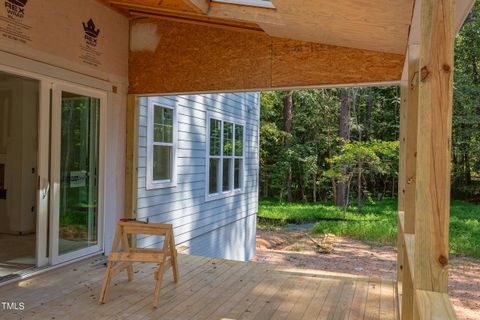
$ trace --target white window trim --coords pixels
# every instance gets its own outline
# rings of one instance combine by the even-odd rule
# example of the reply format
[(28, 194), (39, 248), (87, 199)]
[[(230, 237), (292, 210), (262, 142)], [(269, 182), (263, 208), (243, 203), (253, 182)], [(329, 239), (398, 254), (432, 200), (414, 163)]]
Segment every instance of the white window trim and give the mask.
[[(206, 167), (205, 174), (205, 197), (206, 201), (210, 201), (233, 196), (245, 193), (246, 162), (246, 139), (247, 133), (246, 122), (243, 120), (239, 120), (229, 116), (208, 111), (207, 110), (206, 125), (206, 143), (205, 166)], [(218, 120), (222, 122), (221, 129), (221, 149), (223, 153), (223, 130), (224, 122), (229, 122), (234, 124), (243, 126), (243, 152), (242, 156), (210, 156), (210, 119)], [(233, 159), (232, 169), (230, 171), (230, 190), (224, 192), (222, 187), (223, 183), (223, 165), (221, 160), (220, 162), (220, 172), (217, 180), (220, 187), (218, 192), (214, 194), (209, 194), (209, 162), (211, 158), (224, 159), (222, 158)], [(240, 175), (241, 179), (240, 181), (240, 189), (234, 189), (234, 159), (242, 159), (242, 165)], [(233, 139), (235, 139), (235, 129), (234, 131)]]
[(221, 3), (237, 5), (248, 6), (258, 7), (265, 8), (275, 9), (275, 8), (274, 4), (270, 1), (258, 0), (213, 0), (213, 2), (217, 2)]
[[(146, 181), (146, 189), (149, 190), (176, 187), (177, 183), (177, 159), (178, 137), (177, 108), (174, 101), (161, 97), (148, 97), (147, 124), (147, 146)], [(154, 134), (154, 105), (158, 105), (162, 107), (172, 109), (173, 113), (172, 143), (155, 143), (155, 145), (165, 145), (172, 146), (170, 173), (172, 178), (168, 180), (153, 180), (153, 156)]]

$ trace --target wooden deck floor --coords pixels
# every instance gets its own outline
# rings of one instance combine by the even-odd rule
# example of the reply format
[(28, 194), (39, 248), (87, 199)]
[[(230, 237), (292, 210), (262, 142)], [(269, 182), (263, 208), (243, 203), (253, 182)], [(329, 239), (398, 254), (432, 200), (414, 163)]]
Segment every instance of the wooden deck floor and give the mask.
[(112, 284), (106, 305), (98, 305), (97, 300), (105, 268), (103, 258), (94, 258), (45, 273), (23, 281), (0, 287), (0, 301), (23, 302), (25, 306), (24, 311), (5, 311), (0, 304), (0, 319), (80, 319), (84, 320), (103, 319), (210, 319), (214, 320), (249, 319), (396, 319), (394, 282), (351, 275), (299, 269), (290, 269), (254, 262), (241, 262), (183, 255), (179, 255), (180, 279), (178, 285), (172, 282), (171, 270), (165, 275), (158, 309), (152, 309), (151, 304), (154, 284), (153, 279), (153, 265), (141, 264), (135, 266), (135, 278), (133, 282), (127, 282), (125, 274), (117, 275)]

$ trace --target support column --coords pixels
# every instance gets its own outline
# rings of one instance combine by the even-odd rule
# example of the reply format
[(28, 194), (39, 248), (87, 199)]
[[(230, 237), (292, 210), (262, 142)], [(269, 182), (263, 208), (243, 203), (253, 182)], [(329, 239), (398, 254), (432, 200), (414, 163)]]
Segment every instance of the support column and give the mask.
[[(399, 154), (398, 188), (398, 208), (397, 235), (397, 282), (401, 284), (403, 277), (403, 265), (404, 261), (403, 250), (403, 237), (402, 223), (401, 219), (404, 217), (405, 205), (405, 168), (406, 156), (405, 152), (406, 146), (406, 117), (408, 93), (407, 89), (408, 87), (408, 80), (403, 78), (408, 75), (404, 67), (404, 69), (400, 86), (400, 115)], [(407, 58), (404, 64), (408, 65)]]
[[(416, 0), (410, 30), (407, 54), (408, 64), (402, 77), (402, 99), (401, 126), (401, 145), (400, 174), (403, 174), (400, 188), (399, 210), (404, 209), (403, 224), (398, 237), (402, 239), (399, 258), (402, 268), (400, 277), (402, 284), (401, 319), (429, 319), (435, 316), (456, 317), (447, 295), (448, 283), (448, 256), (450, 197), (450, 169), (453, 81), (454, 13), (454, 0)], [(405, 102), (405, 91), (408, 96)]]
[[(405, 179), (406, 151), (407, 116), (408, 84), (408, 59), (406, 59), (404, 69), (402, 75), (402, 80), (400, 86), (400, 113), (399, 158), (398, 185), (398, 209), (397, 232), (397, 290), (400, 301), (402, 301), (403, 297), (404, 266), (407, 264), (406, 257), (403, 233), (403, 229), (405, 205)], [(399, 313), (404, 314), (403, 310)], [(401, 304), (398, 308), (402, 308)]]
[(137, 100), (135, 95), (128, 95), (126, 125), (126, 149), (125, 194), (125, 215), (131, 218), (136, 218), (137, 180), (137, 152), (138, 130), (138, 125)]
[(415, 200), (416, 194), (416, 167), (417, 145), (418, 121), (418, 81), (419, 71), (418, 64), (419, 54), (418, 45), (413, 44), (408, 47), (406, 58), (408, 66), (404, 71), (402, 86), (405, 95), (404, 108), (402, 115), (405, 121), (404, 127), (405, 133), (403, 137), (404, 141), (403, 154), (405, 155), (401, 158), (404, 162), (404, 186), (402, 191), (404, 195), (404, 221), (402, 239), (402, 252), (404, 261), (402, 265), (403, 269), (402, 294), (402, 319), (413, 319), (414, 301), (414, 273), (412, 269), (413, 263), (413, 254), (412, 239), (414, 239), (416, 210)]
[(415, 203), (415, 227), (414, 284), (415, 290), (425, 290), (446, 293), (448, 286), (448, 253), (450, 202), (450, 169), (453, 83), (454, 13), (454, 0), (422, 0), (420, 18), (419, 57), (419, 82), (418, 95), (419, 99), (418, 114)]

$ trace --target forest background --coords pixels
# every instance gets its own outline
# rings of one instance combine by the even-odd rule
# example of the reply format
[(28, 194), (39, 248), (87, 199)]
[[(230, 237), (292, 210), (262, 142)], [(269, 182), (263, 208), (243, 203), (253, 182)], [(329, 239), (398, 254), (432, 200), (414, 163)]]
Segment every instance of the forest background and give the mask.
[[(260, 198), (276, 199), (284, 202), (302, 201), (306, 202), (333, 201), (345, 209), (352, 204), (360, 211), (365, 203), (397, 196), (400, 94), (399, 87), (369, 87), (267, 92), (262, 93), (261, 99), (260, 158)], [(452, 198), (476, 202), (480, 200), (480, 5), (477, 1), (455, 41), (455, 62), (453, 116), (452, 165)]]

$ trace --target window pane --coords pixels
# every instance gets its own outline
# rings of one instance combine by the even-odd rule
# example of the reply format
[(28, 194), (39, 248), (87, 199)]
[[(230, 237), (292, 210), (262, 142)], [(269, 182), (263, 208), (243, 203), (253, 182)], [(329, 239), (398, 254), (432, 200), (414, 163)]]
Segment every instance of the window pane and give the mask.
[(222, 190), (225, 191), (229, 191), (230, 189), (230, 169), (232, 162), (232, 160), (230, 159), (223, 159), (223, 167)]
[(169, 108), (162, 107), (155, 104), (154, 111), (154, 142), (158, 142), (171, 143), (173, 140), (173, 110)]
[(226, 156), (232, 156), (233, 152), (233, 133), (234, 127), (233, 129), (233, 124), (228, 122), (224, 122), (224, 126), (223, 135), (224, 133), (223, 140), (223, 155)]
[(244, 130), (243, 126), (237, 125), (235, 125), (235, 156), (243, 156), (243, 128)]
[(240, 189), (241, 187), (241, 180), (242, 164), (242, 160), (238, 159), (235, 159), (234, 176), (234, 189)]
[(172, 147), (168, 146), (163, 146), (153, 145), (153, 181), (162, 180), (171, 180), (170, 174), (170, 170), (171, 164), (170, 165), (171, 157), (171, 153)]
[(213, 194), (218, 193), (218, 180), (220, 167), (219, 165), (220, 159), (210, 159), (209, 164), (209, 194)]
[(221, 121), (213, 119), (210, 119), (210, 155), (220, 155), (221, 147)]

